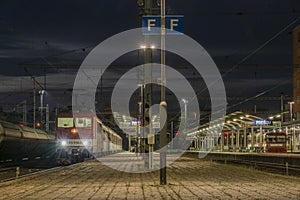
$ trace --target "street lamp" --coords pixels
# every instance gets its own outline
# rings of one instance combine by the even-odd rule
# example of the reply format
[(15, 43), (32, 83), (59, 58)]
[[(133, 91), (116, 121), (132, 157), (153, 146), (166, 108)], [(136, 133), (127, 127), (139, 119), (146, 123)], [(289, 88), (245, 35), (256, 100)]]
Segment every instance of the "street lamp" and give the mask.
[(143, 44), (141, 46), (140, 44), (140, 49), (146, 50), (148, 48), (153, 49), (151, 50), (156, 49), (156, 46), (153, 44), (152, 44), (148, 47), (147, 45)]
[(45, 92), (45, 90), (41, 90), (39, 91), (40, 97), (40, 106), (41, 120), (42, 125), (43, 123), (43, 110), (44, 108), (43, 103), (43, 99)]
[(182, 99), (182, 100), (184, 104), (184, 108), (185, 110), (184, 111), (185, 115), (184, 113), (185, 117), (184, 121), (185, 125), (185, 129), (186, 129), (187, 123), (187, 108), (188, 100), (184, 99)]
[(290, 106), (290, 120), (293, 121), (293, 106), (294, 102), (292, 101), (293, 102), (288, 102), (288, 103)]
[(294, 145), (293, 144), (293, 143), (295, 139), (295, 129), (293, 121), (294, 120), (293, 117), (293, 106), (294, 102), (292, 101), (293, 102), (288, 102), (288, 103), (290, 106), (290, 114), (291, 126), (292, 128), (290, 129), (294, 132), (291, 133), (291, 152), (293, 152)]
[(140, 45), (140, 49), (146, 50), (145, 49), (148, 47), (145, 45)]

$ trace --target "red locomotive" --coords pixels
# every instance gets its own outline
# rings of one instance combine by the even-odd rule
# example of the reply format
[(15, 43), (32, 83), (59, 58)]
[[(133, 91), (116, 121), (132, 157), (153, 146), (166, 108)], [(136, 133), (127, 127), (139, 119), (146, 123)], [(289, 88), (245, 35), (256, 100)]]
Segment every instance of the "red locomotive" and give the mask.
[(77, 162), (89, 157), (96, 157), (101, 156), (120, 151), (122, 150), (122, 138), (114, 131), (108, 127), (103, 124), (97, 117), (91, 114), (82, 114), (74, 115), (69, 113), (67, 114), (58, 114), (56, 120), (56, 134), (58, 145), (58, 159), (59, 163), (67, 164)]
[(265, 140), (264, 144), (265, 150), (265, 152), (281, 153), (285, 153), (287, 152), (287, 148), (286, 144), (287, 142), (286, 133), (280, 132), (268, 132), (270, 133), (266, 133), (264, 138)]

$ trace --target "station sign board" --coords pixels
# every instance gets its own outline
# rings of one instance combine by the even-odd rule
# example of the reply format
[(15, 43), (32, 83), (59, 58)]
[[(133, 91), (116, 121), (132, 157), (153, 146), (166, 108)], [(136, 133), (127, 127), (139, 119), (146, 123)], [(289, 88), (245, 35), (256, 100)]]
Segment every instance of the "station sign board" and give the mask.
[(141, 121), (140, 123), (140, 120), (131, 120), (130, 122), (130, 126), (136, 126), (140, 125)]
[[(183, 34), (184, 24), (184, 17), (181, 15), (168, 15), (170, 16), (166, 16), (165, 20), (166, 32), (167, 35), (176, 35)], [(161, 17), (156, 15), (157, 16), (143, 16), (142, 21), (142, 26), (143, 34), (146, 35), (160, 35), (161, 21)]]
[(254, 126), (272, 126), (273, 125), (273, 121), (269, 120), (254, 120)]

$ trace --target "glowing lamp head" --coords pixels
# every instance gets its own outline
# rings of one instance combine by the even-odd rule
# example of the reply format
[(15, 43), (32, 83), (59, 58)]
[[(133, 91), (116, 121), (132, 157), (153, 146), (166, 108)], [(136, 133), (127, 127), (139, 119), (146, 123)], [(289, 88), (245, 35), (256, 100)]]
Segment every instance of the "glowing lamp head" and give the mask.
[(78, 132), (76, 128), (72, 128), (71, 131), (72, 134), (76, 134)]
[(41, 123), (39, 122), (37, 122), (36, 125), (36, 127), (41, 127)]

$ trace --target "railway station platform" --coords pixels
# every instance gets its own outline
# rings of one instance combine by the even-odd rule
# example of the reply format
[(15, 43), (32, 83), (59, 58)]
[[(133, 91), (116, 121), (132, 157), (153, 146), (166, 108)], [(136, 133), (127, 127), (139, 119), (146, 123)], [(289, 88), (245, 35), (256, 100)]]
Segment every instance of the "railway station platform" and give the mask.
[[(300, 199), (300, 178), (298, 177), (280, 175), (263, 172), (250, 168), (233, 165), (227, 165), (198, 158), (189, 156), (183, 156), (168, 167), (167, 172), (167, 185), (163, 186), (159, 185), (159, 171), (147, 173), (128, 173), (121, 171), (114, 170), (95, 160), (88, 161), (64, 167), (43, 173), (21, 178), (6, 182), (0, 183), (0, 199), (97, 199)], [(136, 159), (136, 155), (128, 152), (119, 153), (114, 155), (117, 160), (122, 154), (122, 158), (127, 157), (128, 163)]]

